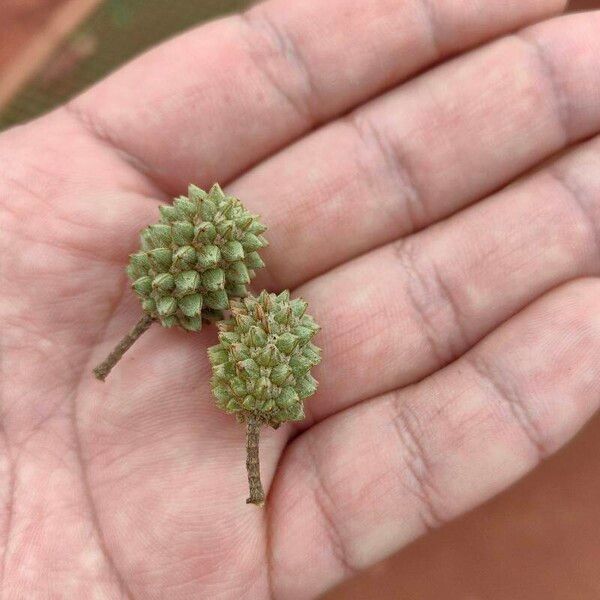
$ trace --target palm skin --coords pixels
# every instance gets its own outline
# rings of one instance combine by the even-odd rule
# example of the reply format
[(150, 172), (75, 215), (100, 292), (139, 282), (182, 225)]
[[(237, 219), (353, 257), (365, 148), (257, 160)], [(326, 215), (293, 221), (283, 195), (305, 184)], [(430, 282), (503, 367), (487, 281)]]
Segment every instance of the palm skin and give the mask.
[[(567, 441), (594, 411), (599, 401), (600, 334), (599, 305), (600, 143), (592, 138), (600, 128), (599, 14), (564, 17), (531, 26), (563, 9), (561, 1), (409, 3), (337, 1), (328, 3), (270, 1), (244, 15), (212, 23), (153, 50), (64, 108), (0, 136), (3, 434), (1, 470), (4, 598), (309, 598), (500, 491)], [(212, 403), (206, 349), (217, 337), (212, 327), (196, 335), (152, 326), (102, 385), (90, 371), (139, 317), (140, 309), (123, 272), (129, 254), (136, 249), (138, 230), (157, 219), (157, 206), (192, 182), (207, 186), (217, 179), (269, 224), (266, 264), (253, 288), (290, 289), (306, 298), (322, 329), (323, 362), (316, 373), (321, 389), (307, 404), (307, 421), (262, 433), (262, 477), (269, 494), (265, 510), (245, 505), (244, 430)]]

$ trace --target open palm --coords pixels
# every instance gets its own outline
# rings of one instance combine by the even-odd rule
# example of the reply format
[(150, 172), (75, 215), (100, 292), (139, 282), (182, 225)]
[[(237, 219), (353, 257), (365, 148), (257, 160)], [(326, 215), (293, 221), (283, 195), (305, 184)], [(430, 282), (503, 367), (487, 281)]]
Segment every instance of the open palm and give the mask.
[[(0, 474), (4, 598), (310, 598), (508, 486), (568, 440), (598, 407), (600, 389), (600, 139), (585, 140), (600, 130), (600, 14), (582, 14), (531, 25), (562, 10), (562, 0), (424, 1), (272, 0), (245, 13), (207, 25), (151, 51), (67, 106), (0, 136), (3, 439)], [(261, 456), (268, 499), (265, 510), (245, 505), (244, 429), (216, 408), (209, 392), (206, 347), (215, 342), (214, 327), (195, 334), (152, 326), (102, 385), (90, 370), (139, 318), (140, 310), (123, 270), (139, 230), (158, 218), (157, 206), (193, 182), (205, 187), (218, 180), (268, 223), (270, 245), (254, 289), (291, 289), (308, 300), (322, 331), (323, 362), (315, 372), (321, 388), (307, 403), (307, 421), (263, 432)]]

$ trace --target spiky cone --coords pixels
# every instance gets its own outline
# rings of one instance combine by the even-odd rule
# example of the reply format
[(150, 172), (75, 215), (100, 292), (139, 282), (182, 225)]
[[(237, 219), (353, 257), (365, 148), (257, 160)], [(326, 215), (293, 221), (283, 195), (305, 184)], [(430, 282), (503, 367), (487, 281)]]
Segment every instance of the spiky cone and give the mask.
[(310, 341), (320, 329), (311, 316), (306, 313), (307, 303), (301, 298), (291, 300), (288, 290), (278, 295), (264, 291), (257, 297), (250, 295), (243, 299), (231, 303), (231, 318), (218, 323), (219, 343), (208, 350), (213, 372), (211, 383), (217, 406), (247, 424), (247, 466), (250, 495), (246, 502), (262, 506), (265, 497), (260, 478), (258, 446), (260, 426), (267, 425), (276, 428), (283, 422), (303, 420), (304, 416), (303, 401), (316, 392), (317, 382), (309, 371), (321, 361), (321, 350)]
[(268, 244), (263, 235), (266, 229), (257, 216), (247, 211), (237, 198), (225, 194), (217, 183), (208, 193), (193, 184), (189, 186), (188, 195), (175, 199), (173, 204), (158, 207), (161, 214), (159, 222), (144, 229), (140, 234), (141, 246), (139, 251), (131, 255), (127, 273), (132, 282), (132, 288), (140, 299), (144, 315), (131, 333), (126, 336), (104, 362), (93, 370), (97, 378), (103, 380), (133, 342), (155, 321), (166, 327), (178, 326), (189, 331), (200, 331), (203, 320), (212, 321), (221, 319), (231, 300), (246, 297), (247, 285), (255, 275), (255, 270), (265, 265), (257, 252)]

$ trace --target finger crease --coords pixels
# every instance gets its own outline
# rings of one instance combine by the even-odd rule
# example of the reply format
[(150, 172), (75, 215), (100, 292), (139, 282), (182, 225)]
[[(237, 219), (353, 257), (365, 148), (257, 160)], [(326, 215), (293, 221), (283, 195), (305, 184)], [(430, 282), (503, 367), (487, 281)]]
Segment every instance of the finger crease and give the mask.
[[(309, 128), (313, 128), (321, 119), (317, 115), (310, 99), (317, 97), (317, 89), (307, 64), (292, 36), (286, 33), (263, 11), (252, 10), (240, 14), (240, 18), (245, 27), (266, 43), (268, 50), (266, 55), (260, 52), (254, 40), (250, 40), (249, 55), (258, 71), (266, 78), (279, 95), (283, 97), (294, 110), (306, 123)], [(281, 78), (274, 74), (268, 64), (272, 55), (283, 56), (296, 77), (300, 81), (303, 92), (299, 95), (289, 91), (281, 82)]]
[(89, 113), (79, 108), (73, 100), (63, 105), (64, 111), (87, 133), (95, 140), (106, 147), (118, 156), (139, 174), (144, 177), (151, 186), (158, 197), (163, 196), (167, 191), (154, 176), (151, 167), (140, 158), (132, 154), (115, 141), (109, 133), (99, 127), (99, 126)]
[(407, 161), (402, 152), (396, 145), (392, 145), (386, 135), (379, 131), (370, 118), (360, 111), (356, 111), (347, 116), (346, 120), (355, 131), (368, 150), (374, 149), (376, 156), (382, 163), (395, 180), (403, 200), (404, 218), (408, 223), (408, 228), (404, 225), (402, 229), (403, 234), (416, 231), (429, 221), (425, 204)]
[(459, 349), (453, 349), (454, 356), (457, 356), (459, 353), (472, 345), (467, 330), (459, 303), (455, 298), (450, 286), (446, 283), (434, 261), (431, 261), (431, 267), (436, 287), (441, 293), (442, 298), (451, 311), (453, 323), (453, 330), (457, 332), (460, 340), (458, 344)]
[[(425, 531), (429, 531), (442, 525), (448, 520), (443, 518), (437, 508), (435, 498), (437, 494), (433, 481), (432, 467), (422, 443), (411, 421), (411, 416), (404, 406), (399, 406), (400, 402), (396, 399), (393, 403), (395, 413), (392, 421), (396, 430), (401, 446), (404, 451), (402, 459), (413, 481), (410, 491), (419, 501), (419, 512)], [(403, 477), (403, 486), (405, 482)]]
[(549, 455), (550, 451), (546, 446), (543, 435), (532, 416), (529, 412), (516, 389), (512, 386), (483, 359), (473, 354), (465, 354), (463, 358), (485, 384), (493, 390), (497, 396), (508, 408), (516, 423), (527, 439), (535, 449), (538, 461)]
[(513, 35), (533, 54), (537, 62), (539, 69), (538, 69), (550, 90), (556, 116), (563, 138), (563, 145), (567, 146), (572, 137), (571, 114), (570, 104), (567, 95), (560, 84), (556, 70), (544, 47), (535, 37), (524, 32), (518, 32)]
[[(458, 305), (436, 267), (432, 267), (433, 277), (425, 277), (415, 263), (414, 252), (414, 242), (410, 237), (396, 243), (396, 253), (400, 263), (406, 275), (407, 283), (405, 287), (408, 300), (421, 325), (425, 336), (433, 354), (439, 366), (447, 364), (460, 355), (469, 344), (467, 334)], [(458, 333), (460, 339), (454, 342), (451, 335), (446, 336), (444, 343), (439, 343), (442, 337), (439, 332), (440, 327), (435, 324), (435, 315), (432, 308), (439, 305), (448, 306), (453, 316), (454, 326), (447, 329)]]

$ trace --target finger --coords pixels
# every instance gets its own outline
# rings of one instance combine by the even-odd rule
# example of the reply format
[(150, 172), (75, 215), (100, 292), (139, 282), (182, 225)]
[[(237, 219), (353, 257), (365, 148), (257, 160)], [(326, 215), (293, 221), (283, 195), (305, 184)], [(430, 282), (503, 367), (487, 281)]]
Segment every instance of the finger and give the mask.
[(171, 190), (181, 190), (191, 181), (203, 184), (226, 180), (313, 127), (397, 83), (443, 57), (563, 9), (565, 0), (532, 0), (528, 2), (493, 0), (430, 2), (415, 0), (400, 3), (386, 0), (368, 2), (337, 0), (331, 2), (271, 0), (240, 16), (230, 17), (201, 27), (147, 53), (71, 104), (71, 110), (81, 118), (97, 136), (137, 159), (152, 177)]
[[(543, 458), (563, 445), (596, 410), (600, 397), (600, 280), (577, 280), (548, 294), (497, 330), (461, 359), (419, 384), (363, 404), (323, 422), (296, 440), (284, 455), (272, 492), (271, 544), (276, 595), (287, 598), (311, 597), (358, 569), (362, 569), (400, 548), (429, 528), (445, 522), (499, 492), (535, 466)], [(301, 535), (304, 543), (296, 544)]]
[(258, 208), (270, 226), (271, 249), (265, 252), (268, 271), (258, 283), (267, 287), (294, 286), (359, 254), (435, 222), (491, 192), (573, 142), (592, 135), (600, 129), (600, 12), (555, 19), (494, 43), (441, 66), (309, 136), (257, 167), (231, 187)]
[(320, 385), (316, 398), (307, 405), (312, 418), (319, 420), (356, 402), (419, 380), (460, 356), (486, 334), (546, 291), (573, 278), (599, 274), (600, 268), (600, 138), (596, 138), (531, 176), (444, 222), (401, 241), (371, 252), (301, 287), (297, 292), (309, 300), (316, 317), (323, 327), (319, 342), (327, 359), (317, 375)]

